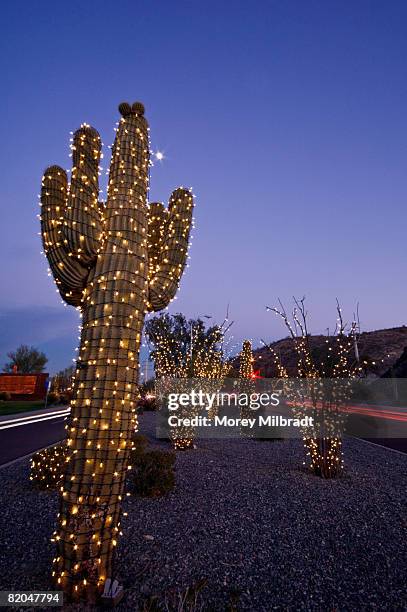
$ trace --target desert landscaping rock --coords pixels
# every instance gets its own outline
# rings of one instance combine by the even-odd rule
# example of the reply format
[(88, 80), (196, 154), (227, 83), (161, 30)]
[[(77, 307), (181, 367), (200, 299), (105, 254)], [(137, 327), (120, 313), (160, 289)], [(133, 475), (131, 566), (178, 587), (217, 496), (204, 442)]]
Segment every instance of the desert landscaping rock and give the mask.
[[(172, 589), (184, 589), (202, 579), (207, 580), (200, 599), (208, 611), (226, 610), (232, 601), (237, 601), (237, 609), (242, 611), (295, 610), (405, 610), (407, 606), (406, 560), (407, 556), (407, 517), (406, 508), (407, 456), (354, 439), (345, 440), (345, 475), (341, 480), (324, 481), (308, 473), (301, 467), (303, 452), (301, 441), (254, 441), (246, 440), (199, 441), (197, 450), (177, 454), (176, 490), (160, 499), (127, 498), (124, 510), (129, 515), (123, 518), (123, 532), (118, 551), (117, 567), (126, 591), (120, 610), (138, 610), (151, 595), (162, 595)], [(25, 460), (0, 470), (0, 486), (3, 492), (0, 510), (1, 544), (0, 586), (2, 590), (51, 589), (49, 572), (54, 548), (50, 541), (58, 505), (56, 493), (40, 492), (32, 488), (28, 479), (28, 462)], [(140, 417), (140, 428), (156, 445), (167, 446), (165, 441), (154, 442), (154, 414), (146, 413)]]

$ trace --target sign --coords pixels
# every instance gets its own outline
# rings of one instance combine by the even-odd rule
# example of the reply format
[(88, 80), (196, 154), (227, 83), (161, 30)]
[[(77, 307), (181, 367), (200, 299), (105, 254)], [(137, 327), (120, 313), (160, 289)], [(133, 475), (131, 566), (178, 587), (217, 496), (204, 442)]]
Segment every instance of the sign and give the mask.
[(36, 385), (36, 376), (28, 375), (20, 375), (18, 376), (14, 375), (10, 376), (4, 375), (6, 376), (0, 376), (0, 392), (7, 392), (11, 394), (26, 395), (34, 394)]
[(17, 400), (28, 401), (45, 399), (47, 392), (47, 384), (49, 381), (49, 377), (48, 373), (23, 374), (17, 373), (5, 373), (0, 375), (0, 392), (5, 392), (10, 394), (12, 400)]

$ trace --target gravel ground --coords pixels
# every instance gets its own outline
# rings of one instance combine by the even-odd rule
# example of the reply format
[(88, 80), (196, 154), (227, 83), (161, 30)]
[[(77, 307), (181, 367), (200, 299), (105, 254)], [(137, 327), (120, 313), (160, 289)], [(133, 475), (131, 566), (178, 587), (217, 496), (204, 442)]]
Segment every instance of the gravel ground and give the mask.
[[(338, 481), (323, 481), (301, 470), (302, 446), (300, 441), (253, 441), (247, 439), (223, 441), (201, 440), (197, 450), (177, 454), (177, 489), (163, 499), (128, 498), (125, 506), (129, 516), (123, 520), (124, 532), (118, 550), (120, 574), (127, 596), (118, 609), (136, 611), (149, 596), (189, 586), (204, 577), (207, 581), (200, 598), (206, 611), (226, 611), (234, 596), (238, 598), (238, 610), (255, 612), (274, 610), (356, 611), (369, 610), (407, 610), (407, 515), (406, 508), (407, 456), (351, 439), (344, 444), (346, 475)], [(0, 589), (50, 589), (49, 570), (53, 548), (49, 541), (57, 506), (56, 493), (37, 492), (31, 488), (28, 479), (28, 461), (23, 461), (0, 470)], [(153, 414), (147, 413), (140, 418), (141, 431), (154, 438)]]

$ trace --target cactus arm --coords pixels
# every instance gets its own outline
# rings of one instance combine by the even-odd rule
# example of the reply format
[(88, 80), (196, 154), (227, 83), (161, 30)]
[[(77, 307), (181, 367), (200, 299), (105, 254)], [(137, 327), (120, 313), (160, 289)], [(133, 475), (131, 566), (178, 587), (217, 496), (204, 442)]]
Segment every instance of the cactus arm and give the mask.
[(101, 140), (97, 131), (85, 124), (75, 132), (72, 145), (73, 157), (73, 166), (64, 224), (62, 229), (64, 238), (64, 243), (68, 251), (85, 266), (92, 265), (103, 245), (103, 215), (98, 204), (99, 188), (98, 177), (99, 163), (101, 152)]
[(81, 263), (70, 256), (63, 243), (62, 229), (67, 199), (67, 176), (65, 171), (57, 166), (50, 166), (45, 172), (42, 180), (41, 197), (41, 231), (43, 247), (56, 283), (62, 298), (70, 305), (79, 306), (82, 299), (82, 294), (88, 275), (88, 270)]
[[(160, 218), (150, 222), (150, 239), (149, 258), (152, 252), (152, 262), (149, 262), (149, 309), (154, 312), (165, 308), (174, 297), (187, 260), (189, 236), (192, 223), (193, 197), (191, 191), (183, 188), (178, 188), (171, 194), (167, 213), (165, 217), (160, 210)], [(149, 213), (157, 217), (157, 210), (156, 206)], [(161, 220), (161, 232), (154, 226)], [(158, 256), (155, 252), (160, 249)]]
[(153, 279), (158, 271), (160, 254), (162, 249), (165, 226), (167, 218), (167, 210), (161, 202), (154, 202), (150, 204), (148, 212), (148, 260), (149, 264), (148, 271), (149, 280)]

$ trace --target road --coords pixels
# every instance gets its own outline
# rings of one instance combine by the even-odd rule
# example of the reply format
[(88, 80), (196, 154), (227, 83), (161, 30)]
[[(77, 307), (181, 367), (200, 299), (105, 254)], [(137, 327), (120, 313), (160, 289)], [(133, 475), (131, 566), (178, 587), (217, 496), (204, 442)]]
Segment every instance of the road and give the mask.
[(54, 408), (43, 411), (37, 411), (16, 415), (3, 416), (0, 421), (0, 465), (4, 464), (56, 442), (64, 438), (65, 432), (65, 418), (68, 412), (67, 408)]
[(362, 438), (365, 440), (381, 446), (384, 446), (391, 449), (396, 450), (400, 452), (407, 453), (407, 438)]
[(405, 453), (407, 453), (407, 407), (374, 404), (350, 404), (343, 407), (341, 411), (347, 415), (345, 433), (347, 435), (365, 440), (372, 443)]
[[(55, 408), (16, 415), (4, 416), (0, 418), (0, 465), (2, 465), (59, 441), (65, 437), (65, 419), (70, 410), (64, 407)], [(407, 453), (407, 438), (367, 438), (363, 436), (363, 438), (380, 445)]]

